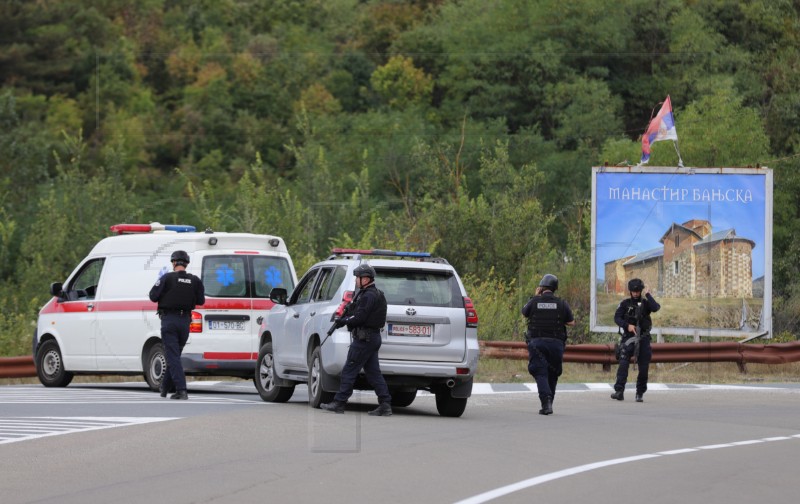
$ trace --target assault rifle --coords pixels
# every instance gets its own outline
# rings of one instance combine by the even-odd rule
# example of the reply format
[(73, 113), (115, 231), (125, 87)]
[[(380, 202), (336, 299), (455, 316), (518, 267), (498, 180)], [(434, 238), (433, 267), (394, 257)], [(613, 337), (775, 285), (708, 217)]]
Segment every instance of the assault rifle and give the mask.
[(320, 345), (321, 347), (333, 333), (337, 329), (346, 325), (345, 319), (350, 316), (354, 314), (356, 305), (355, 303), (362, 291), (360, 288), (350, 302), (346, 304), (342, 312), (341, 316), (335, 318), (332, 325), (327, 332), (325, 338)]
[(635, 328), (633, 340), (632, 342), (634, 346), (633, 355), (632, 361), (638, 364), (639, 355), (640, 351), (641, 331), (641, 323), (644, 299), (640, 299), (636, 306), (634, 314), (635, 318)]

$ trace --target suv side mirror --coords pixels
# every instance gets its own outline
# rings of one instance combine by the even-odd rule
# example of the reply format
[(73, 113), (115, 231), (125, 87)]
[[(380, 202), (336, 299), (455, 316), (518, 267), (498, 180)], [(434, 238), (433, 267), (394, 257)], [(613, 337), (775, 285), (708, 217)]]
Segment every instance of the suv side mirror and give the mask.
[(273, 288), (270, 293), (269, 297), (272, 302), (283, 305), (287, 304), (287, 290), (284, 288)]
[(62, 283), (60, 282), (54, 282), (52, 283), (51, 283), (49, 291), (52, 296), (55, 296), (61, 298), (63, 293), (62, 287), (63, 287)]

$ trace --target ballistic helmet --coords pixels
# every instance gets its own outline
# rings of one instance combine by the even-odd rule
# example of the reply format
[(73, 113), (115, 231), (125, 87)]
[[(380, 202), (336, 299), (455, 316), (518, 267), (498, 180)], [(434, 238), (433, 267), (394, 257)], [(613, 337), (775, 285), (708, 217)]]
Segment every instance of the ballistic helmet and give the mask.
[(375, 270), (368, 264), (364, 263), (356, 267), (353, 272), (353, 275), (357, 277), (368, 277), (374, 280), (375, 276)]
[(188, 253), (182, 250), (178, 250), (173, 252), (170, 259), (171, 262), (175, 262), (177, 265), (186, 266), (189, 264), (190, 260)]
[(630, 291), (639, 292), (643, 291), (644, 287), (644, 283), (641, 279), (637, 278), (633, 278), (635, 279), (631, 279), (628, 283), (628, 290)]
[(558, 289), (558, 279), (555, 275), (549, 274), (545, 274), (539, 284), (539, 287), (543, 287), (548, 289), (554, 292)]

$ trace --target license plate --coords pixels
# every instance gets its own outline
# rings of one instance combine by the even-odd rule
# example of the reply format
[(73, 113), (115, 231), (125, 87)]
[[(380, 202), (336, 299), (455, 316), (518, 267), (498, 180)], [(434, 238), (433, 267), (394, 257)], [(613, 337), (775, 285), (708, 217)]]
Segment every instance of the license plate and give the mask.
[(245, 331), (245, 321), (224, 321), (210, 320), (209, 323), (209, 330), (224, 330)]
[(414, 324), (388, 324), (388, 335), (393, 336), (420, 336), (427, 337), (432, 336), (432, 325)]

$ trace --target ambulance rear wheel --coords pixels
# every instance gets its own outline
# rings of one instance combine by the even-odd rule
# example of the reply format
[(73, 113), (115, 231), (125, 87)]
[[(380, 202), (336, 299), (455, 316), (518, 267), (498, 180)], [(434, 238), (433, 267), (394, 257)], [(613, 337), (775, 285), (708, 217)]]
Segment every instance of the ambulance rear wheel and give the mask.
[(38, 377), (41, 383), (47, 387), (65, 387), (72, 381), (74, 374), (65, 370), (62, 355), (58, 343), (54, 340), (50, 340), (43, 343), (38, 350), (36, 356), (36, 368)]
[(159, 391), (160, 385), (166, 372), (166, 358), (163, 345), (160, 341), (152, 345), (147, 351), (143, 363), (144, 377), (151, 390), (155, 391)]

